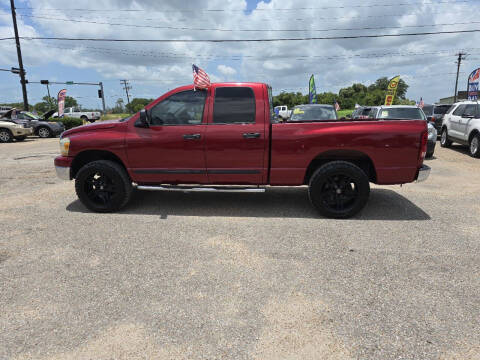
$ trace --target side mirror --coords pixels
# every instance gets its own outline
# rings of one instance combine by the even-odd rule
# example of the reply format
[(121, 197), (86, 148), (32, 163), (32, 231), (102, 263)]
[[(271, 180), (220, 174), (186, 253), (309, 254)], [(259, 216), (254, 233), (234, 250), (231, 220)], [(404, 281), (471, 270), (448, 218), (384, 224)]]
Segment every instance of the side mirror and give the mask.
[(139, 118), (138, 119), (135, 123), (135, 126), (137, 127), (146, 128), (150, 128), (148, 112), (146, 109), (142, 109), (139, 114)]

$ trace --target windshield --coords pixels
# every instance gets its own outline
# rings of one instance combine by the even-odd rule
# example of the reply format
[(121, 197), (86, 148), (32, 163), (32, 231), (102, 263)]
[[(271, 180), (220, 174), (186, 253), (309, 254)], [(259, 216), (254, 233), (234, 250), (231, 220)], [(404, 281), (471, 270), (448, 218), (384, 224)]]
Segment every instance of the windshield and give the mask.
[(334, 106), (324, 106), (314, 105), (312, 106), (298, 106), (293, 109), (292, 114), (289, 121), (326, 120), (337, 120), (337, 115), (333, 107)]
[(434, 107), (433, 105), (424, 105), (423, 109), (422, 109), (426, 116), (431, 116), (433, 115), (433, 111)]
[(448, 106), (435, 106), (434, 111), (435, 114), (439, 114), (441, 115), (446, 114), (450, 107), (450, 105), (446, 105)]
[(38, 116), (35, 115), (30, 112), (24, 112), (21, 114), (23, 114), (25, 119), (38, 119)]
[(426, 120), (425, 114), (421, 109), (417, 108), (382, 108), (378, 116), (379, 119), (419, 119)]

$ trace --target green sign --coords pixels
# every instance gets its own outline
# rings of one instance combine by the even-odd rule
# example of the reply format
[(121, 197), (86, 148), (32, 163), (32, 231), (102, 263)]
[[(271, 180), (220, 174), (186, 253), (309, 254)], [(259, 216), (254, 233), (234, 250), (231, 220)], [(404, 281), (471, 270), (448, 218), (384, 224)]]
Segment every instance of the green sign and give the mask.
[(72, 85), (75, 83), (72, 81), (67, 81), (66, 84), (68, 85)]

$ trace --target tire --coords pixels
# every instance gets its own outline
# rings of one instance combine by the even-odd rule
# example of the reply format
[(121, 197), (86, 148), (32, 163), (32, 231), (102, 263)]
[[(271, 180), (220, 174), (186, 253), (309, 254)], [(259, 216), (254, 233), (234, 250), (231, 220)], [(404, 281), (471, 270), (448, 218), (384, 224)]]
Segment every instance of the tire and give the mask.
[(434, 152), (427, 152), (425, 156), (425, 158), (429, 159), (433, 157)]
[(37, 135), (41, 138), (50, 138), (52, 136), (52, 132), (48, 127), (42, 126), (43, 127), (39, 127), (37, 131)]
[(480, 158), (480, 134), (475, 134), (470, 141), (469, 147), (470, 155), (475, 158)]
[(364, 171), (357, 166), (349, 162), (343, 161), (334, 161), (321, 166), (312, 176), (309, 183), (309, 199), (313, 206), (324, 216), (330, 218), (338, 218), (342, 219), (351, 217), (359, 212), (366, 204), (368, 200), (370, 191), (369, 180)]
[(75, 184), (76, 193), (81, 202), (90, 210), (96, 212), (113, 212), (121, 209), (129, 202), (133, 188), (128, 175), (122, 166), (114, 162), (106, 160), (100, 160), (91, 162), (83, 166), (77, 173)]
[(1, 128), (0, 131), (0, 143), (5, 143), (12, 142), (13, 140), (13, 136), (10, 130), (8, 129)]
[(441, 147), (446, 148), (450, 147), (452, 145), (452, 141), (448, 139), (448, 132), (446, 128), (443, 128), (442, 130), (440, 142)]
[(26, 136), (18, 136), (20, 137), (15, 137), (15, 140), (18, 141), (24, 141), (26, 138)]
[(87, 116), (84, 115), (79, 118), (82, 120), (83, 124), (88, 123), (86, 122), (90, 122), (90, 121)]

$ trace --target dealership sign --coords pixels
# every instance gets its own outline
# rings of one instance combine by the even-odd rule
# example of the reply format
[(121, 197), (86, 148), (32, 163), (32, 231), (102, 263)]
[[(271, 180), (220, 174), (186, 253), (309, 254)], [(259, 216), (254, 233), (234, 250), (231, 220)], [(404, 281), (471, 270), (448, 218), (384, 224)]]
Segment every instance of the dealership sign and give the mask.
[(478, 95), (480, 76), (480, 68), (478, 68), (471, 73), (468, 79), (468, 86), (467, 90), (468, 96), (468, 100), (476, 100), (478, 99)]

